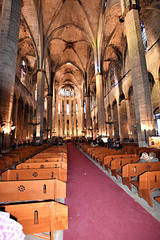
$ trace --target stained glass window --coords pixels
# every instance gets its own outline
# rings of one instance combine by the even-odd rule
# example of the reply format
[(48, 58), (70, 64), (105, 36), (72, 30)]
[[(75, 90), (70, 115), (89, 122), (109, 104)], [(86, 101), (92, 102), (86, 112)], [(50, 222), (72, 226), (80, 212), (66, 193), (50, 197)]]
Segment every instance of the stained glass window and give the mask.
[(25, 81), (26, 69), (26, 65), (24, 60), (22, 60), (21, 69), (21, 76), (20, 81), (23, 82), (21, 83), (25, 85)]
[(141, 28), (142, 42), (143, 40), (144, 51), (147, 52), (148, 50), (147, 42), (147, 38), (145, 28), (143, 22), (140, 23)]

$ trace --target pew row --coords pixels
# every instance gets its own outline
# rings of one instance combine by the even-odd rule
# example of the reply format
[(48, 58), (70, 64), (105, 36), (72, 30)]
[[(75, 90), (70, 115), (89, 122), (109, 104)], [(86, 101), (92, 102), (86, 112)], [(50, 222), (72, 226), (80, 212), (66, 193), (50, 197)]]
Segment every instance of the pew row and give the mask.
[(160, 171), (149, 171), (151, 172), (146, 172), (139, 176), (139, 181), (138, 194), (140, 198), (144, 198), (148, 203), (152, 208), (153, 206), (153, 204), (151, 196), (151, 192), (155, 191), (156, 189), (160, 188)]
[[(54, 240), (54, 231), (63, 230), (68, 229), (68, 207), (65, 205), (52, 201), (47, 202), (30, 203), (22, 204), (24, 203), (18, 204), (2, 205), (2, 206), (5, 210), (5, 212), (9, 212), (23, 227), (23, 231), (25, 235), (33, 235), (37, 237), (44, 238), (42, 239)], [(48, 231), (51, 234), (47, 234)]]
[(149, 162), (145, 163), (138, 163), (126, 164), (126, 165), (122, 167), (122, 183), (127, 186), (128, 186), (129, 189), (132, 190), (132, 184), (138, 188), (139, 184), (137, 177), (141, 174), (147, 171), (160, 170), (160, 162)]
[(53, 159), (54, 161), (58, 160), (58, 162), (60, 158), (62, 160), (60, 161), (67, 162), (67, 156), (63, 156), (63, 154), (56, 154), (52, 155), (47, 153), (48, 154), (42, 153), (44, 154), (40, 154), (33, 156), (35, 157), (30, 158), (33, 160), (34, 159), (42, 159), (43, 157), (44, 160), (48, 160)]
[(61, 168), (67, 170), (67, 163), (63, 162), (24, 162), (26, 163), (22, 163), (16, 166), (16, 169), (26, 169), (41, 168), (39, 169), (46, 168), (44, 169), (49, 168)]
[(47, 179), (45, 180), (34, 180), (14, 181), (0, 181), (0, 202), (4, 202), (25, 201), (29, 201), (34, 200), (38, 201), (40, 200), (55, 199), (55, 201), (60, 198), (66, 198), (66, 183), (56, 179)]
[(103, 164), (105, 168), (105, 171), (106, 169), (109, 173), (109, 169), (111, 165), (111, 161), (117, 158), (119, 159), (126, 158), (136, 158), (137, 159), (138, 158), (139, 159), (138, 155), (132, 154), (124, 154), (112, 155), (113, 154), (106, 156), (105, 155)]
[(160, 203), (160, 195), (159, 197), (155, 197), (154, 199), (159, 203)]
[(59, 168), (46, 168), (44, 169), (18, 169), (8, 170), (2, 173), (2, 181), (20, 180), (25, 180), (42, 179), (51, 179), (55, 178), (62, 181), (67, 181), (67, 172), (65, 169)]
[(139, 161), (139, 157), (123, 157), (121, 158), (117, 158), (112, 160), (111, 163), (111, 172), (113, 177), (114, 175), (116, 179), (118, 179), (118, 175), (120, 175), (121, 177), (122, 173), (121, 170), (123, 166), (129, 163), (133, 163)]

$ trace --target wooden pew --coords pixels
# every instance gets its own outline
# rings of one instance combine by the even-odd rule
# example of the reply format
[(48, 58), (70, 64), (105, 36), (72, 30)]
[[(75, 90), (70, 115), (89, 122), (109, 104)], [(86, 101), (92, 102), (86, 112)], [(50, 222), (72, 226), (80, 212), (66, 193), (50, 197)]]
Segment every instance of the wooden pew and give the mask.
[(132, 190), (132, 184), (138, 188), (139, 183), (137, 179), (138, 176), (143, 173), (147, 171), (160, 170), (160, 162), (148, 162), (146, 163), (138, 163), (126, 164), (126, 165), (122, 167), (122, 183), (127, 186), (128, 186), (129, 189)]
[(1, 160), (3, 161), (0, 160), (0, 176), (6, 169), (6, 165), (5, 161)]
[(66, 183), (56, 179), (47, 179), (45, 180), (34, 180), (14, 181), (0, 181), (0, 202), (4, 202), (25, 201), (29, 201), (34, 200), (38, 201), (40, 200), (55, 199), (55, 201), (60, 198), (66, 198)]
[(36, 168), (46, 168), (44, 169), (49, 168), (62, 168), (66, 170), (67, 170), (67, 164), (63, 162), (24, 162), (26, 163), (22, 163), (16, 166), (16, 169), (29, 169), (33, 168), (31, 169)]
[[(44, 159), (42, 160), (47, 162), (48, 161), (62, 161), (67, 163), (67, 157), (60, 157), (62, 156), (58, 157), (55, 157), (42, 155), (40, 156), (37, 155), (31, 158), (33, 162), (34, 159)], [(26, 160), (25, 162), (29, 160), (31, 159)]]
[[(54, 231), (63, 230), (68, 229), (68, 208), (66, 205), (52, 201), (47, 202), (30, 203), (22, 204), (18, 204), (2, 205), (2, 206), (5, 210), (5, 212), (9, 212), (23, 227), (23, 231), (25, 235), (32, 235), (50, 240), (54, 240)], [(50, 231), (50, 235), (45, 233)]]
[(99, 154), (98, 161), (98, 162), (102, 167), (104, 164), (104, 160), (107, 156), (114, 155), (122, 155), (122, 153), (123, 152), (119, 151), (113, 149), (109, 149)]
[(160, 195), (159, 197), (155, 197), (154, 199), (159, 203), (160, 203)]
[(106, 156), (105, 155), (103, 164), (105, 167), (105, 171), (106, 169), (109, 173), (110, 164), (111, 166), (111, 161), (117, 158), (127, 158), (125, 157), (130, 158), (139, 157), (137, 155), (133, 154), (117, 154), (119, 155), (113, 154), (111, 154)]
[(2, 173), (2, 181), (20, 180), (25, 180), (42, 179), (53, 179), (55, 178), (66, 182), (67, 180), (67, 172), (65, 169), (59, 168), (47, 168), (45, 169), (16, 169), (8, 170)]
[(139, 161), (139, 156), (137, 157), (124, 157), (118, 158), (111, 160), (111, 170), (112, 176), (113, 176), (117, 177), (115, 178), (118, 179), (118, 175), (122, 176), (121, 175), (121, 168), (128, 163), (134, 163), (138, 161)]
[(33, 158), (37, 158), (35, 159), (40, 158), (63, 158), (63, 161), (67, 162), (67, 155), (62, 153), (56, 153), (52, 154), (43, 152), (43, 153), (38, 154), (32, 157)]
[(156, 189), (160, 188), (160, 171), (149, 171), (151, 172), (146, 172), (139, 176), (139, 181), (138, 194), (140, 198), (144, 198), (148, 203), (152, 208), (153, 206), (153, 204), (151, 196), (151, 192), (155, 191)]

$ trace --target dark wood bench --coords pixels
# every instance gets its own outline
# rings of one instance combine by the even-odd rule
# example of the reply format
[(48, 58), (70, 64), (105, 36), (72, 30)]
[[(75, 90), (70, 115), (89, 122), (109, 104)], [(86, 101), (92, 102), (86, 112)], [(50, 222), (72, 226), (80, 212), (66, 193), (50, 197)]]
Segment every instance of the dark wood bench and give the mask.
[[(68, 229), (68, 208), (66, 205), (52, 201), (47, 202), (29, 203), (3, 205), (1, 206), (6, 211), (4, 212), (9, 212), (23, 227), (23, 231), (25, 235), (33, 235), (45, 239), (43, 238), (50, 240), (54, 240), (54, 231), (63, 230)], [(48, 232), (51, 234), (46, 234)]]
[(159, 197), (155, 197), (154, 199), (159, 203), (160, 203), (160, 195)]
[(59, 168), (57, 167), (67, 170), (67, 164), (63, 162), (24, 162), (26, 163), (22, 163), (16, 166), (16, 169), (29, 169), (33, 168), (31, 169), (36, 168)]
[(59, 158), (50, 158), (44, 159), (46, 158), (42, 158), (34, 159), (36, 158), (32, 159), (29, 159), (24, 162), (27, 163), (41, 163), (46, 162), (44, 163), (51, 162), (56, 162), (54, 163), (59, 162), (60, 162), (60, 166), (65, 169), (67, 170), (67, 162), (64, 162), (62, 158), (57, 159)]
[(60, 198), (66, 198), (66, 183), (62, 181), (55, 179), (48, 179), (44, 180), (35, 180), (15, 181), (0, 181), (0, 202), (5, 202), (22, 201), (26, 201), (37, 200), (35, 201), (50, 199), (55, 199), (55, 201)]
[(123, 166), (127, 164), (128, 163), (134, 163), (138, 161), (139, 161), (139, 156), (137, 157), (126, 157), (124, 156), (120, 158), (119, 157), (112, 160), (111, 161), (111, 170), (112, 176), (113, 176), (117, 177), (115, 178), (118, 179), (118, 175), (120, 175), (121, 177), (122, 173), (121, 170)]
[(8, 170), (2, 173), (2, 181), (20, 180), (25, 180), (42, 179), (51, 179), (55, 178), (66, 182), (67, 180), (67, 172), (65, 169), (59, 168), (47, 168), (45, 169), (16, 169)]
[(67, 163), (67, 157), (58, 156), (56, 157), (50, 155), (49, 157), (47, 154), (47, 157), (44, 153), (44, 155), (37, 155), (31, 158), (33, 162), (34, 159), (43, 159), (43, 161), (47, 161), (45, 160), (51, 161), (49, 160), (54, 161), (62, 161)]
[(64, 162), (67, 162), (67, 156), (62, 153), (56, 153), (52, 154), (43, 152), (43, 154), (41, 153), (42, 154), (38, 154), (32, 157), (32, 159), (44, 158), (48, 159), (49, 158), (59, 158), (63, 159)]
[(160, 171), (148, 171), (150, 172), (146, 172), (139, 176), (139, 181), (138, 194), (140, 198), (144, 198), (148, 203), (152, 208), (153, 206), (153, 204), (151, 196), (151, 192), (155, 191), (156, 189), (160, 188)]
[(105, 168), (105, 171), (106, 169), (109, 173), (109, 169), (111, 165), (111, 161), (117, 158), (133, 158), (138, 157), (139, 159), (138, 155), (132, 154), (121, 154), (123, 153), (116, 155), (118, 154), (111, 154), (104, 157), (104, 161), (103, 164)]
[(128, 186), (129, 189), (132, 190), (132, 184), (138, 188), (139, 184), (137, 177), (141, 174), (147, 171), (160, 170), (160, 162), (149, 162), (145, 163), (138, 163), (126, 164), (126, 165), (122, 167), (122, 183), (127, 186)]

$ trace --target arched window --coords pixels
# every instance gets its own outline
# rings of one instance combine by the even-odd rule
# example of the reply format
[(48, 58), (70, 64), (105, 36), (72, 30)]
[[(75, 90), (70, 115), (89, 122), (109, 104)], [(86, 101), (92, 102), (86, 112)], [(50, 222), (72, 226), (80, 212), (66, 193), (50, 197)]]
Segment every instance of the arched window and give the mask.
[(140, 22), (141, 30), (142, 39), (144, 48), (144, 51), (147, 52), (148, 50), (147, 42), (147, 38), (145, 28), (143, 22)]
[(114, 69), (115, 68), (111, 67), (110, 72), (110, 77), (111, 89), (112, 89), (115, 84), (115, 78)]
[(22, 60), (21, 67), (21, 76), (20, 81), (23, 82), (21, 83), (25, 85), (26, 69), (26, 65), (24, 60)]
[(58, 114), (60, 114), (60, 101), (58, 104)]
[(148, 73), (148, 77), (149, 81), (150, 91), (151, 92), (155, 83), (153, 76), (149, 71)]
[(86, 113), (86, 102), (84, 102), (84, 113)]
[(44, 101), (44, 109), (46, 112), (47, 108), (47, 98), (45, 96)]
[(69, 104), (67, 102), (67, 115), (69, 115)]
[(78, 107), (76, 102), (76, 114), (78, 114)]
[(37, 101), (37, 84), (36, 82), (35, 89), (35, 101)]

